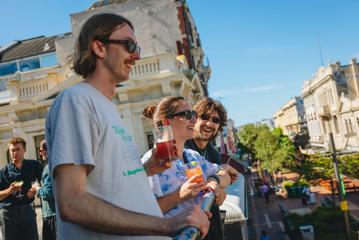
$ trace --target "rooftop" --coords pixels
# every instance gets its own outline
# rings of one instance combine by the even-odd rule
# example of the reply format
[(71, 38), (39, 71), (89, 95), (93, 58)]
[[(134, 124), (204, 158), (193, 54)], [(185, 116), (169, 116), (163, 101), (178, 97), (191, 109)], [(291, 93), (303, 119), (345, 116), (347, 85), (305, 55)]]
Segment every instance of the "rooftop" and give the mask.
[(33, 56), (55, 51), (55, 40), (59, 37), (64, 35), (49, 36), (51, 37), (40, 36), (28, 39), (22, 40), (17, 40), (5, 47), (2, 47), (0, 53), (0, 63)]

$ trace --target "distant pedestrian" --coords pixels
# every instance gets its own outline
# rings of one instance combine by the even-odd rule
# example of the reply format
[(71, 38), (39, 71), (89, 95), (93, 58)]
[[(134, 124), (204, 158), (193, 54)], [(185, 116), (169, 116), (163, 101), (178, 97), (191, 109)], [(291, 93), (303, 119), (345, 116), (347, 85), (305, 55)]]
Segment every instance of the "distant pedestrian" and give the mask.
[(266, 202), (267, 203), (269, 203), (269, 199), (270, 189), (268, 185), (269, 184), (264, 184), (262, 187)]
[(49, 173), (48, 158), (46, 142), (44, 139), (40, 144), (39, 154), (41, 157), (41, 159), (44, 163), (44, 168), (42, 173), (41, 186), (37, 190), (37, 196), (41, 198), (42, 204), (43, 229), (42, 236), (42, 240), (56, 240), (56, 220), (55, 201), (53, 193), (53, 189), (51, 179), (51, 177)]
[(267, 236), (267, 232), (264, 230), (261, 231), (261, 235), (259, 239), (260, 240), (269, 240), (271, 239)]
[(310, 189), (308, 187), (304, 187), (302, 191), (302, 201), (303, 205), (307, 205), (309, 200), (310, 200)]

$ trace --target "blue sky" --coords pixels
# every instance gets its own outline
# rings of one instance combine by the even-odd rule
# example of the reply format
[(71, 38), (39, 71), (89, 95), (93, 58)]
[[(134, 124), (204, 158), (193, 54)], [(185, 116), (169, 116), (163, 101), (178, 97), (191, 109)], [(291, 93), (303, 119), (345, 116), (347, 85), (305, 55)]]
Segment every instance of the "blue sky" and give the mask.
[[(201, 37), (202, 45), (211, 65), (212, 73), (209, 85), (209, 95), (223, 102), (227, 109), (231, 118), (239, 125), (271, 117), (288, 100), (293, 96), (300, 95), (301, 87), (304, 81), (310, 79), (321, 65), (318, 43), (320, 38), (324, 66), (330, 61), (334, 63), (339, 60), (343, 64), (348, 64), (351, 58), (355, 57), (359, 59), (359, 19), (358, 14), (359, 0), (304, 0), (300, 1), (278, 0), (273, 1), (265, 0), (231, 0), (215, 1), (187, 0)], [(71, 31), (69, 14), (82, 11), (90, 6), (95, 1), (83, 0), (72, 1), (68, 0), (37, 0), (33, 1), (19, 0), (2, 1), (0, 6), (0, 47), (14, 40), (24, 39), (41, 35), (47, 36)]]

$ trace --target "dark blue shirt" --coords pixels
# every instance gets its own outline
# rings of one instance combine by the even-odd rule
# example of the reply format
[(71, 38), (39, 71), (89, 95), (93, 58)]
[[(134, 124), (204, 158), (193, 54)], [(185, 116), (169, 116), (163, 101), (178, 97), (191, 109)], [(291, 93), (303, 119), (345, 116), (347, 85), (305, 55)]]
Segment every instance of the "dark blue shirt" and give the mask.
[[(205, 240), (222, 240), (223, 238), (223, 233), (221, 223), (220, 212), (219, 207), (215, 204), (213, 204), (210, 210), (212, 214), (212, 216), (210, 219), (210, 226), (209, 231), (205, 238)], [(193, 138), (192, 140), (187, 140), (185, 143), (185, 148), (188, 148), (198, 152), (200, 154), (207, 160), (212, 163), (215, 163), (219, 165), (221, 164), (220, 155), (218, 151), (210, 144), (212, 143), (208, 143), (204, 149), (200, 149), (196, 144)]]
[(4, 199), (0, 201), (0, 208), (3, 208), (5, 206), (9, 206), (24, 205), (29, 204), (35, 199), (33, 198), (30, 199), (26, 196), (28, 191), (31, 187), (32, 183), (36, 181), (36, 180), (41, 181), (42, 168), (41, 164), (37, 161), (33, 160), (23, 160), (21, 169), (19, 169), (12, 163), (7, 164), (0, 172), (0, 191), (7, 189), (10, 185), (12, 183), (16, 181), (23, 181), (22, 190), (18, 192), (13, 193)]
[(187, 140), (185, 143), (185, 148), (191, 149), (198, 152), (200, 154), (207, 160), (212, 163), (215, 163), (219, 165), (221, 164), (220, 154), (219, 153), (211, 143), (208, 143), (204, 149), (200, 149), (196, 144), (193, 138), (192, 140)]

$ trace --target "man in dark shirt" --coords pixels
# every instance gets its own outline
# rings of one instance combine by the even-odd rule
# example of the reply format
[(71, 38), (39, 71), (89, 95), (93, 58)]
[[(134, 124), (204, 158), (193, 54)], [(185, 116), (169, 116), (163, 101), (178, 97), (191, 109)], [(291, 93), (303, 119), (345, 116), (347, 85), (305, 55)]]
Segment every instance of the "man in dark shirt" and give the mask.
[[(210, 141), (213, 140), (226, 124), (227, 120), (227, 114), (225, 109), (221, 103), (210, 98), (204, 98), (195, 105), (194, 109), (197, 113), (198, 117), (194, 128), (195, 134), (195, 138), (186, 142), (185, 147), (196, 151), (199, 153), (212, 163), (221, 164), (220, 155), (218, 151), (210, 143)], [(226, 195), (223, 189), (222, 191), (216, 199), (215, 205), (214, 203), (211, 209), (212, 217), (210, 220), (210, 228), (208, 234), (205, 239), (222, 240), (223, 238), (223, 232), (221, 223), (219, 207), (223, 202), (226, 196)]]
[(24, 239), (31, 240), (37, 240), (38, 238), (36, 219), (35, 211), (31, 205), (35, 197), (38, 183), (41, 179), (42, 168), (40, 162), (33, 160), (25, 160), (24, 155), (26, 151), (26, 143), (24, 139), (20, 138), (14, 138), (8, 143), (11, 160), (11, 163), (7, 164), (0, 172), (0, 198), (1, 220), (1, 228), (2, 234), (6, 239), (15, 240), (20, 240)]

